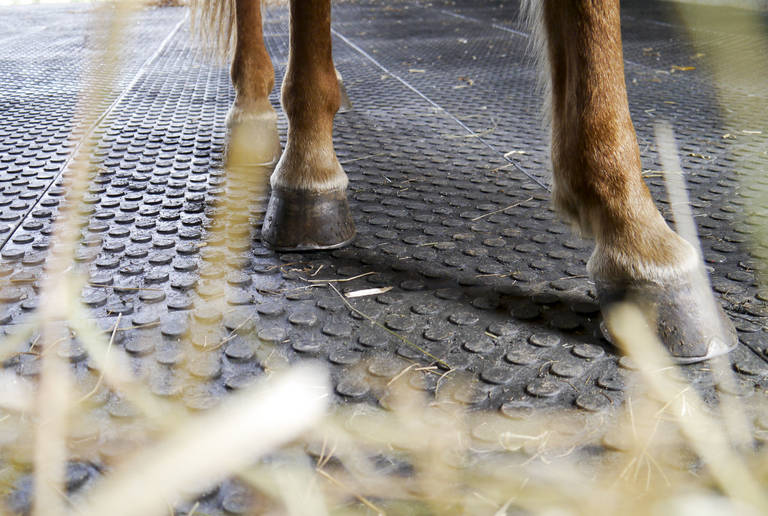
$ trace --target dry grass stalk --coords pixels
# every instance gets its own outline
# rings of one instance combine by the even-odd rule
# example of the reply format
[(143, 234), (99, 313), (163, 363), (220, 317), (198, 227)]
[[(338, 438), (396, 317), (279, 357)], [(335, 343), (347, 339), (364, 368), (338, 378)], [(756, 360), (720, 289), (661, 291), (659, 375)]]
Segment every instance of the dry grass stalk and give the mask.
[(669, 408), (665, 412), (671, 413), (686, 438), (686, 441), (705, 462), (708, 472), (716, 481), (725, 494), (735, 501), (740, 502), (760, 513), (768, 513), (768, 498), (757, 480), (749, 470), (744, 460), (732, 447), (724, 428), (707, 414), (702, 400), (677, 372), (639, 310), (630, 304), (615, 308), (609, 316), (608, 320), (619, 344), (629, 356), (635, 359), (649, 388)]
[(83, 516), (99, 516), (160, 515), (165, 513), (168, 503), (182, 499), (184, 493), (196, 492), (249, 465), (260, 456), (295, 438), (307, 430), (323, 416), (328, 402), (329, 391), (325, 373), (317, 368), (301, 366), (274, 378), (260, 387), (234, 395), (218, 408), (181, 424), (164, 440), (138, 453), (110, 474), (78, 511)]
[[(64, 479), (67, 456), (67, 422), (69, 415), (70, 384), (67, 369), (54, 349), (62, 342), (69, 341), (67, 324), (70, 314), (70, 307), (79, 305), (79, 293), (84, 281), (70, 270), (80, 238), (82, 218), (78, 210), (88, 186), (91, 169), (89, 161), (94, 147), (89, 133), (85, 138), (78, 142), (63, 175), (67, 191), (67, 204), (61, 208), (61, 215), (54, 229), (52, 241), (57, 252), (51, 254), (41, 291), (39, 315), (42, 335), (41, 376), (38, 392), (35, 449), (35, 488), (34, 511), (36, 515), (57, 516), (65, 513)], [(91, 66), (117, 67), (125, 21), (137, 6), (135, 2), (118, 2), (115, 9), (99, 9), (96, 16), (105, 16), (107, 24), (106, 39), (99, 42), (102, 53), (96, 57)], [(91, 108), (101, 95), (112, 87), (92, 77), (78, 106), (82, 126), (93, 129), (103, 116)]]

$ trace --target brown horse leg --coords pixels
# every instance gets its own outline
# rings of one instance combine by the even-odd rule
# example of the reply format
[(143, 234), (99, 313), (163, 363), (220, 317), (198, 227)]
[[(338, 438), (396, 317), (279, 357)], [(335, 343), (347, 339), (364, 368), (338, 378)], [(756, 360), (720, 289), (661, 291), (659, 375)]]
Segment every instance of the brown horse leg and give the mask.
[(282, 89), (282, 101), (289, 123), (286, 148), (271, 178), (272, 192), (262, 231), (263, 242), (276, 250), (304, 250), (337, 248), (347, 243), (354, 237), (354, 228), (346, 198), (347, 177), (337, 159), (332, 142), (333, 118), (340, 105), (340, 90), (332, 59), (330, 20), (331, 9), (330, 0), (290, 0), (290, 48), (288, 65)]
[(276, 122), (277, 117), (268, 97), (274, 86), (274, 69), (270, 58), (265, 47), (262, 31), (261, 0), (235, 0), (236, 39), (233, 59), (231, 67), (231, 76), (236, 94), (234, 103), (227, 116), (227, 124), (230, 129), (230, 140), (228, 148), (228, 160), (231, 165), (249, 166), (274, 165), (280, 154), (280, 145)]
[(542, 1), (541, 20), (546, 31), (552, 93), (552, 156), (555, 188), (553, 194), (555, 206), (586, 235), (595, 239), (596, 247), (587, 267), (595, 283), (603, 310), (616, 301), (631, 300), (638, 303), (670, 352), (680, 362), (693, 362), (727, 352), (735, 345), (735, 332), (719, 306), (715, 310), (709, 287), (702, 288), (697, 280), (702, 271), (697, 251), (670, 229), (657, 209), (642, 178), (639, 150), (629, 111), (624, 75), (618, 0), (569, 0), (561, 2)]

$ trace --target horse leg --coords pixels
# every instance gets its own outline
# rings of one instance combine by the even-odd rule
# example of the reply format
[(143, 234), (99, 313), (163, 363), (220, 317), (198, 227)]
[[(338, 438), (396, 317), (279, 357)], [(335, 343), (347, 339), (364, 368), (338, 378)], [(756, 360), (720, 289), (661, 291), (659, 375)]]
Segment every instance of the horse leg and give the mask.
[(235, 45), (231, 67), (231, 76), (235, 92), (235, 100), (227, 116), (227, 125), (230, 130), (230, 139), (227, 151), (229, 165), (239, 166), (274, 166), (280, 154), (280, 145), (277, 127), (277, 115), (269, 100), (268, 96), (274, 87), (274, 69), (269, 55), (265, 47), (262, 31), (261, 0), (235, 0), (235, 14), (236, 32)]
[(735, 331), (721, 309), (714, 301), (708, 286), (697, 280), (703, 272), (697, 250), (670, 229), (657, 209), (642, 178), (639, 149), (629, 111), (624, 75), (618, 0), (570, 0), (561, 2), (541, 1), (541, 18), (545, 30), (551, 79), (553, 195), (556, 208), (586, 236), (595, 238), (595, 249), (588, 263), (588, 270), (596, 285), (599, 299), (604, 311), (613, 303), (624, 300), (634, 301), (641, 307), (664, 344), (678, 362), (695, 362), (729, 351), (736, 343)]
[(290, 0), (290, 45), (288, 65), (282, 89), (282, 104), (288, 119), (288, 135), (286, 147), (271, 177), (272, 192), (262, 230), (262, 238), (265, 244), (277, 250), (299, 250), (330, 249), (342, 246), (352, 239), (355, 231), (346, 199), (347, 178), (336, 156), (332, 141), (333, 119), (340, 105), (340, 90), (332, 58), (330, 23), (330, 0)]

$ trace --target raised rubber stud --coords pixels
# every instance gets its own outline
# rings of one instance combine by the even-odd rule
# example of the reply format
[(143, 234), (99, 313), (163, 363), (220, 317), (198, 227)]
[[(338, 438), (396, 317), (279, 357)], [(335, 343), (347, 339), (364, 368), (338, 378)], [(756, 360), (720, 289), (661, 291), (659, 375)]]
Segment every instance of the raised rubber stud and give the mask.
[[(675, 362), (679, 364), (689, 364), (703, 361), (726, 354), (735, 348), (738, 342), (738, 336), (730, 320), (708, 289), (691, 280), (668, 285), (648, 282), (627, 285), (623, 284), (596, 282), (598, 296), (603, 313), (607, 313), (613, 303), (624, 302), (631, 302), (641, 309), (650, 327), (656, 329), (656, 334)], [(614, 342), (607, 327), (602, 325), (603, 333), (609, 341)]]
[(262, 240), (266, 246), (278, 251), (304, 251), (336, 249), (349, 244), (355, 236), (355, 229), (344, 190), (321, 192), (292, 191), (276, 188), (272, 190), (262, 228)]

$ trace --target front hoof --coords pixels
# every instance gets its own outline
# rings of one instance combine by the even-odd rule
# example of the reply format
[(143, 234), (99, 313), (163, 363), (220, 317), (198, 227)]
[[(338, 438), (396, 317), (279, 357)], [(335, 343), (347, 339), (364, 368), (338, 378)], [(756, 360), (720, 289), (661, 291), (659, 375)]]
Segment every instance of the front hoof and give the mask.
[(355, 229), (344, 190), (321, 192), (292, 191), (279, 188), (274, 188), (271, 194), (262, 229), (262, 240), (268, 247), (277, 251), (303, 251), (335, 249), (348, 244), (354, 239)]
[(281, 149), (276, 122), (276, 115), (272, 112), (249, 114), (230, 114), (227, 121), (228, 131), (225, 153), (225, 161), (227, 168), (274, 168), (281, 154)]
[[(738, 342), (738, 337), (732, 323), (721, 307), (713, 297), (706, 281), (702, 276), (702, 282), (693, 278), (665, 285), (652, 282), (642, 282), (630, 284), (623, 284), (596, 281), (598, 296), (603, 314), (608, 313), (612, 305), (621, 302), (629, 302), (638, 306), (643, 313), (649, 326), (655, 328), (656, 334), (675, 362), (679, 364), (691, 364), (726, 354), (735, 348)], [(603, 327), (603, 333), (609, 341), (614, 342), (609, 328)]]

